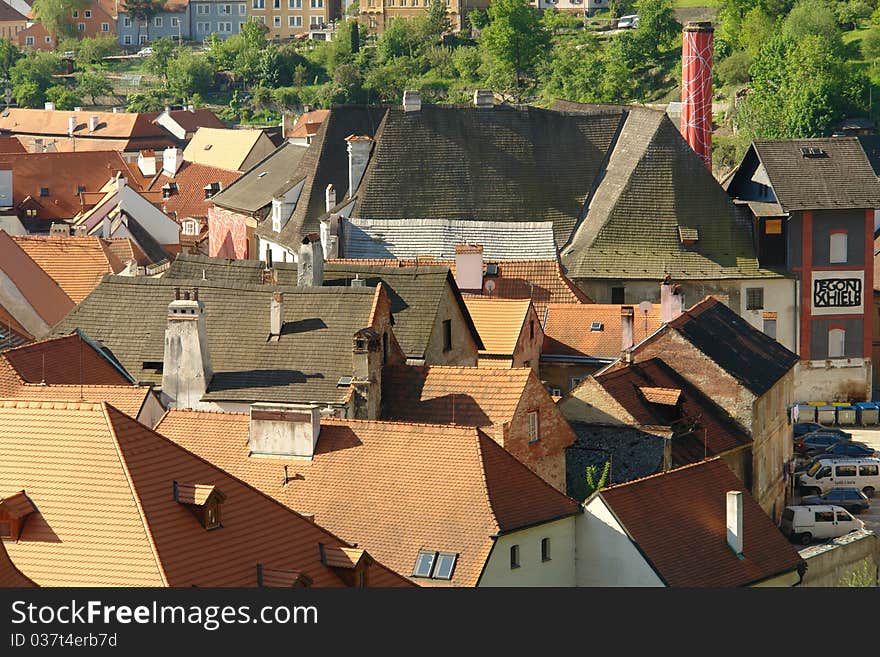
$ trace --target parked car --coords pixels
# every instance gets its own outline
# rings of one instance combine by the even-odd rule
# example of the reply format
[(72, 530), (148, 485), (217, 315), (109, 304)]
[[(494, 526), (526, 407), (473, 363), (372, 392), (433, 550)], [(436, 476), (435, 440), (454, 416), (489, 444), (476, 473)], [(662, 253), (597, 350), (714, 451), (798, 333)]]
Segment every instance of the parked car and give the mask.
[(150, 47), (144, 47), (135, 54), (139, 57), (148, 57), (152, 55), (154, 50)]
[(619, 18), (617, 24), (617, 29), (634, 29), (638, 27), (639, 23), (639, 15), (627, 15)]
[(867, 496), (857, 488), (836, 488), (821, 496), (813, 495), (807, 496), (802, 499), (802, 504), (810, 506), (821, 505), (836, 505), (842, 507), (851, 513), (856, 514), (860, 513), (870, 507), (870, 502)]
[(795, 481), (804, 495), (821, 495), (835, 488), (846, 488), (855, 487), (859, 489), (869, 498), (873, 497), (874, 493), (880, 486), (880, 458), (823, 457), (816, 460), (807, 471), (800, 474)]
[(796, 423), (794, 426), (794, 437), (797, 438), (816, 431), (839, 434), (848, 438), (852, 438), (852, 434), (837, 428), (830, 427), (826, 427), (820, 424), (808, 422)]
[(864, 522), (853, 517), (850, 513), (840, 506), (830, 505), (802, 506), (787, 506), (782, 513), (781, 531), (793, 541), (806, 545), (810, 544), (814, 539), (823, 539), (836, 538), (857, 530), (864, 528)]
[(824, 450), (815, 452), (813, 455), (817, 457), (825, 455), (838, 456), (861, 457), (873, 457), (878, 455), (874, 449), (860, 442), (854, 441), (843, 441), (830, 446)]
[(842, 442), (846, 442), (852, 439), (833, 433), (828, 433), (824, 432), (815, 432), (804, 436), (796, 440), (794, 446), (795, 450), (802, 453), (809, 453), (810, 451), (823, 450), (835, 444)]

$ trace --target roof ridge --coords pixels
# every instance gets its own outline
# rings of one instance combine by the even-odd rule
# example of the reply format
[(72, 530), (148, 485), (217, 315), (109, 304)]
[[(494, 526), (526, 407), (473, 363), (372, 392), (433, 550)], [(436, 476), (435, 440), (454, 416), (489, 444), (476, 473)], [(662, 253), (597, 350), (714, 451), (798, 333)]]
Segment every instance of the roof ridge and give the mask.
[(134, 501), (156, 564), (158, 573), (166, 587), (170, 585), (168, 577), (162, 564), (149, 522), (144, 511), (140, 497), (132, 480), (132, 476), (124, 457), (115, 426), (109, 415), (110, 408), (124, 415), (126, 415), (106, 402), (101, 402), (99, 406), (112, 438), (112, 442)]
[(673, 468), (618, 484), (613, 484), (600, 489), (599, 492), (605, 491), (613, 489), (617, 489), (648, 480), (671, 474), (677, 474), (685, 470), (692, 469), (699, 466), (716, 461), (722, 461), (721, 455), (716, 455), (696, 462)]
[(106, 402), (92, 402), (81, 400), (66, 400), (62, 399), (52, 400), (36, 400), (13, 398), (0, 398), (0, 408), (54, 408), (59, 404), (63, 404), (67, 406), (67, 410), (88, 411), (95, 410)]

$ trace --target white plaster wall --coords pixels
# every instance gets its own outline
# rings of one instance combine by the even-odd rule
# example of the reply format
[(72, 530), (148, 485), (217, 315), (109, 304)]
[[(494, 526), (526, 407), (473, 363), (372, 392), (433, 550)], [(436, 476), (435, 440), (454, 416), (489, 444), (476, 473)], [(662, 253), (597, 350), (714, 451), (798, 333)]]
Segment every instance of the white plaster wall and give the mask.
[[(572, 587), (576, 585), (575, 568), (575, 526), (578, 515), (514, 532), (500, 537), (496, 541), (477, 586), (486, 587)], [(510, 547), (518, 544), (520, 568), (510, 569)], [(543, 538), (550, 538), (550, 561), (543, 562), (541, 557), (541, 542)]]
[(143, 405), (137, 418), (140, 423), (148, 427), (153, 428), (164, 415), (165, 410), (155, 393), (150, 392), (147, 396)]
[[(794, 279), (768, 279), (766, 280), (743, 281), (739, 283), (740, 293), (740, 308), (731, 308), (757, 329), (763, 331), (763, 312), (777, 312), (776, 340), (791, 351), (797, 352), (797, 328), (796, 287)], [(764, 289), (764, 308), (759, 310), (748, 310), (746, 288), (760, 287)]]
[(267, 245), (271, 253), (273, 263), (280, 263), (287, 262), (292, 263), (297, 261), (296, 254), (291, 250), (276, 243), (257, 236), (257, 251), (259, 260), (266, 261), (266, 253)]
[(796, 366), (794, 399), (799, 402), (820, 401), (862, 401), (871, 399), (872, 365), (869, 359), (843, 359), (826, 361), (800, 361)]
[(626, 587), (663, 587), (663, 583), (651, 567), (640, 554), (601, 498), (597, 495), (586, 505), (584, 514), (577, 526), (577, 585), (585, 587), (617, 586)]
[(122, 207), (124, 211), (135, 217), (140, 225), (158, 242), (163, 245), (174, 245), (179, 244), (179, 238), (180, 228), (176, 221), (167, 216), (130, 187), (126, 186), (123, 191), (122, 198)]
[(38, 339), (47, 333), (51, 327), (42, 319), (12, 280), (5, 273), (0, 266), (0, 303), (15, 319), (26, 330)]

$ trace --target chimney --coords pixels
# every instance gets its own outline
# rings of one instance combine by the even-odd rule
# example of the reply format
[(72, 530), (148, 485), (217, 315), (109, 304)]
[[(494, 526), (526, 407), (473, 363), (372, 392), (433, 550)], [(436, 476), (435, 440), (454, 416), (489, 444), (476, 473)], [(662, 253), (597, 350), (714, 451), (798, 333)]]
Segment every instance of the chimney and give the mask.
[(325, 192), (325, 211), (329, 213), (337, 204), (336, 197), (336, 192), (335, 188), (332, 183), (327, 185)]
[(373, 145), (373, 139), (367, 136), (359, 136), (351, 135), (345, 139), (348, 145), (349, 165), (349, 184), (348, 197), (352, 198), (356, 192), (369, 162), (371, 152)]
[(323, 249), (320, 241), (312, 241), (307, 237), (301, 242), (298, 260), (298, 276), (297, 285), (307, 287), (320, 287), (323, 283)]
[(688, 22), (685, 26), (683, 32), (682, 61), (682, 92), (681, 131), (686, 141), (711, 171), (712, 107), (712, 68), (714, 28), (710, 22)]
[(102, 238), (107, 239), (111, 238), (112, 222), (109, 216), (105, 216), (102, 221)]
[(621, 341), (622, 359), (626, 362), (630, 362), (631, 354), (631, 350), (634, 345), (634, 306), (621, 306)]
[(726, 494), (726, 539), (728, 545), (738, 557), (742, 558), (743, 554), (743, 494), (739, 491), (728, 491)]
[(77, 120), (75, 116), (70, 116), (68, 119), (68, 133), (69, 137), (73, 137), (75, 131), (77, 126)]
[(52, 223), (50, 227), (50, 236), (57, 236), (61, 237), (70, 235), (70, 225), (66, 223)]
[(55, 110), (55, 106), (54, 102), (45, 102), (44, 107), (45, 110), (49, 111), (53, 111)]
[(166, 148), (163, 152), (163, 173), (170, 177), (174, 177), (180, 168), (183, 162), (183, 151), (178, 148), (170, 147), (172, 148)]
[(263, 456), (312, 458), (320, 435), (320, 405), (313, 404), (253, 403), (250, 408), (250, 420), (248, 442), (250, 454)]
[(121, 193), (123, 189), (127, 186), (127, 178), (119, 175), (116, 179), (116, 185), (117, 193)]
[(99, 121), (99, 117), (94, 115), (89, 117), (89, 132), (94, 132), (97, 128)]
[(73, 227), (73, 236), (87, 236), (87, 226), (84, 224), (78, 224)]
[(421, 100), (420, 91), (416, 90), (405, 90), (403, 96), (403, 108), (404, 112), (419, 112), (421, 109)]
[(483, 280), (483, 249), (482, 245), (460, 244), (455, 246), (455, 280), (460, 290), (475, 291), (481, 291)]
[(383, 353), (382, 336), (372, 328), (364, 328), (355, 333), (353, 338), (352, 361), (352, 378), (351, 385), (353, 389), (352, 399), (354, 419), (379, 420), (381, 405), (381, 382)]
[(684, 298), (683, 290), (679, 284), (672, 283), (671, 279), (668, 275), (661, 285), (661, 320), (664, 324), (672, 321), (681, 315), (683, 310)]
[(139, 152), (137, 163), (140, 172), (146, 177), (152, 177), (156, 175), (156, 158), (154, 152), (149, 150)]
[(113, 107), (112, 109), (112, 113), (116, 114), (117, 113), (121, 113), (121, 108), (117, 107)]
[(79, 112), (83, 111), (83, 107), (79, 106), (75, 106), (72, 111)]
[(270, 338), (278, 338), (281, 334), (283, 323), (283, 300), (284, 296), (281, 291), (273, 291), (272, 298), (270, 304)]
[(494, 107), (494, 93), (490, 90), (478, 89), (474, 91), (473, 100), (474, 106), (479, 109), (492, 108)]
[(340, 218), (339, 214), (332, 214), (328, 217), (320, 220), (320, 238), (323, 250), (324, 260), (339, 258), (339, 246)]
[(187, 110), (191, 113), (195, 113), (195, 108), (193, 104), (189, 104), (188, 106), (187, 104)]
[(204, 305), (198, 299), (198, 288), (194, 288), (192, 292), (186, 291), (181, 295), (180, 288), (175, 288), (175, 299), (168, 305), (167, 324), (165, 332), (162, 384), (162, 396), (167, 406), (180, 409), (191, 409), (198, 408), (213, 374), (205, 328)]

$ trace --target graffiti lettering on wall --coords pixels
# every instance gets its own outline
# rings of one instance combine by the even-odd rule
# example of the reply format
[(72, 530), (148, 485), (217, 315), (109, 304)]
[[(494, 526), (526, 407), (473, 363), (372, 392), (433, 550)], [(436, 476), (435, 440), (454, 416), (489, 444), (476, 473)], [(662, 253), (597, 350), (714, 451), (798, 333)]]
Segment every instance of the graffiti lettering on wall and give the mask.
[(862, 305), (862, 280), (858, 279), (829, 278), (825, 279), (814, 280), (814, 307), (819, 308), (841, 307), (845, 308), (858, 307)]

